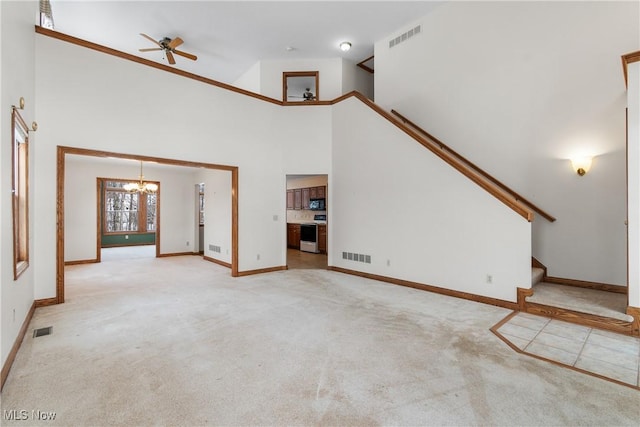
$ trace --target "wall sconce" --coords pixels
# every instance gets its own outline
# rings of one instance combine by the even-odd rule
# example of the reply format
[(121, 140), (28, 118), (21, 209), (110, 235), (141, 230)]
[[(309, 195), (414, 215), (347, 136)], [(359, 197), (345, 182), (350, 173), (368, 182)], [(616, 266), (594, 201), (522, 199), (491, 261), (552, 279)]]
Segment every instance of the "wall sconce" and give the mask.
[(571, 159), (573, 168), (579, 176), (583, 176), (590, 170), (592, 163), (592, 157), (579, 157)]
[(33, 121), (31, 127), (32, 131), (37, 131), (38, 127), (38, 125), (36, 121)]

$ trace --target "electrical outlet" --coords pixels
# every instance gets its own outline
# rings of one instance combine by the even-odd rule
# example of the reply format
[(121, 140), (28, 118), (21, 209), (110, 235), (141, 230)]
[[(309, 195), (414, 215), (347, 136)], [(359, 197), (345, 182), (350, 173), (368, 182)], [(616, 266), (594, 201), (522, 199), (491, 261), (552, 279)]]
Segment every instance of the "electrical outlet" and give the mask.
[(257, 260), (260, 260), (260, 254), (257, 254)]
[(492, 284), (493, 282), (493, 276), (491, 274), (487, 274), (486, 277), (486, 283), (488, 284)]
[(390, 259), (387, 259), (386, 265), (389, 266), (391, 265)]
[(186, 246), (189, 246), (190, 242), (188, 241), (186, 241)]
[(125, 239), (128, 240), (129, 239), (129, 235), (125, 235)]

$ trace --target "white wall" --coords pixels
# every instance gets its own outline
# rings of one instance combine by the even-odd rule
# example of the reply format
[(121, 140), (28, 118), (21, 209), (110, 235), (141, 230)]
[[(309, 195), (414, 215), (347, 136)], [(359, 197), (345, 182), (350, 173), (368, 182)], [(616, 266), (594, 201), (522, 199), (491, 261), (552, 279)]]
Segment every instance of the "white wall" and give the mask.
[(356, 63), (348, 60), (342, 60), (342, 92), (347, 93), (355, 90), (366, 96), (368, 98), (374, 100), (374, 75), (358, 67)]
[(283, 98), (283, 78), (282, 73), (286, 71), (319, 71), (319, 87), (318, 94), (320, 102), (335, 99), (343, 94), (342, 87), (342, 58), (331, 58), (329, 59), (305, 59), (284, 61), (278, 60), (265, 60), (261, 61), (261, 93), (266, 96), (280, 100)]
[[(261, 93), (261, 63), (260, 61), (255, 64), (233, 83), (234, 86), (257, 93)], [(280, 97), (275, 99), (281, 99), (281, 95)]]
[(37, 109), (40, 128), (36, 153), (34, 182), (39, 194), (36, 204), (36, 253), (43, 260), (36, 268), (36, 299), (55, 296), (55, 259), (51, 255), (55, 250), (55, 206), (56, 146), (61, 145), (208, 163), (239, 166), (239, 271), (286, 265), (286, 212), (285, 176), (289, 173), (329, 173), (331, 125), (330, 107), (284, 108), (252, 98), (43, 36), (36, 35), (36, 88), (38, 95)]
[[(65, 261), (87, 260), (96, 258), (97, 212), (97, 201), (96, 178), (132, 179), (137, 181), (139, 173), (139, 162), (128, 160), (103, 160), (87, 156), (67, 155), (65, 165)], [(144, 180), (160, 181), (160, 254), (191, 252), (194, 244), (193, 237), (195, 215), (192, 189), (197, 180), (197, 169), (175, 166), (160, 166), (145, 162), (143, 171)]]
[[(231, 175), (231, 171), (213, 170), (209, 170), (201, 174), (202, 180), (205, 184), (205, 215), (204, 238), (204, 255), (230, 264), (232, 260), (232, 241), (231, 237), (232, 233), (232, 206)], [(209, 245), (220, 246), (220, 252), (215, 252), (210, 249)]]
[[(378, 115), (358, 100), (352, 98), (334, 106), (332, 179), (330, 183), (329, 238), (330, 243), (329, 265), (417, 282), (510, 301), (516, 301), (516, 287), (531, 287), (530, 257), (531, 227), (527, 221), (388, 122), (378, 119)], [(370, 255), (372, 264), (343, 260), (342, 251)], [(492, 275), (492, 284), (487, 283), (487, 275)]]
[(0, 298), (0, 347), (1, 367), (5, 363), (22, 325), (34, 300), (34, 271), (39, 260), (34, 253), (34, 227), (35, 219), (33, 202), (36, 192), (33, 186), (34, 147), (37, 143), (36, 133), (30, 133), (30, 207), (29, 218), (30, 234), (29, 239), (30, 265), (16, 282), (13, 279), (12, 201), (11, 196), (12, 147), (11, 132), (11, 105), (18, 105), (20, 97), (24, 97), (26, 102), (25, 109), (19, 112), (28, 124), (35, 120), (36, 104), (34, 85), (34, 69), (35, 59), (33, 27), (38, 9), (38, 3), (33, 1), (14, 2), (8, 1), (0, 1), (0, 103), (3, 112), (0, 116), (0, 187), (2, 188), (0, 200), (0, 274), (1, 285)]
[(628, 65), (628, 86), (627, 90), (628, 96), (628, 233), (629, 255), (629, 291), (628, 296), (629, 306), (640, 307), (640, 61)]
[[(624, 131), (625, 96), (619, 55), (639, 50), (639, 2), (446, 2), (428, 15), (399, 29), (398, 34), (421, 23), (422, 33), (390, 49), (387, 36), (375, 45), (376, 102), (386, 109), (396, 109), (527, 198), (558, 218), (552, 225), (539, 217), (534, 224), (533, 255), (548, 267), (549, 275), (622, 285), (626, 283), (625, 175)], [(591, 172), (581, 179), (571, 170), (568, 158), (583, 151), (596, 156)]]
[(196, 219), (193, 187), (198, 182), (196, 169), (183, 167), (169, 168), (163, 167), (157, 168), (145, 167), (144, 174), (146, 180), (160, 181), (160, 254), (166, 254), (198, 251), (194, 239), (194, 232), (196, 225)]

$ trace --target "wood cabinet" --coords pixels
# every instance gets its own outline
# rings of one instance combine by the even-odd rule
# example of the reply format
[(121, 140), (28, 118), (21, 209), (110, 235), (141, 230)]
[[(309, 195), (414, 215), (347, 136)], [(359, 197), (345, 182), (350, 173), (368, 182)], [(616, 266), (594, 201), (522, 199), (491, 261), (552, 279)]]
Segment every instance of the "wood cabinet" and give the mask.
[(298, 210), (302, 208), (302, 195), (301, 190), (303, 189), (295, 189), (293, 190), (294, 194), (294, 209), (298, 209)]
[(286, 209), (290, 210), (294, 209), (294, 191), (292, 190), (287, 190), (287, 192), (286, 197), (287, 195), (286, 202)]
[(296, 224), (288, 223), (287, 226), (287, 246), (291, 248), (298, 249), (300, 248), (300, 224)]
[(302, 209), (309, 209), (310, 195), (310, 188), (303, 188), (301, 189), (302, 197)]
[(318, 249), (320, 253), (327, 253), (327, 226), (325, 225), (318, 225)]
[(318, 186), (316, 187), (311, 187), (287, 190), (287, 209), (292, 210), (309, 209), (310, 201), (311, 199), (322, 198), (326, 198), (326, 186)]

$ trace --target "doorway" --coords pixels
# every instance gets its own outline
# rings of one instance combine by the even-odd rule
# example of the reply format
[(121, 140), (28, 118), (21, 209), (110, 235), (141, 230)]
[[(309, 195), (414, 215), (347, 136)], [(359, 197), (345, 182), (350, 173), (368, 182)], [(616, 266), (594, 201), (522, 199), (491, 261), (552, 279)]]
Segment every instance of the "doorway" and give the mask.
[[(153, 162), (159, 165), (178, 166), (196, 168), (206, 171), (223, 171), (229, 174), (228, 184), (230, 223), (229, 231), (230, 237), (230, 245), (229, 249), (231, 276), (238, 277), (238, 167), (170, 159), (147, 156), (126, 154), (70, 147), (58, 146), (57, 151), (56, 214), (57, 223), (56, 244), (56, 297), (41, 301), (43, 305), (63, 303), (65, 286), (64, 280), (65, 252), (65, 192), (74, 190), (67, 187), (65, 172), (67, 160), (72, 157), (85, 156), (89, 158), (131, 160), (149, 162)], [(158, 254), (158, 256), (187, 255), (183, 253)], [(159, 234), (156, 234), (156, 247), (159, 248), (161, 243)], [(161, 220), (159, 211), (157, 211), (157, 221)], [(98, 230), (94, 222), (94, 230)], [(185, 243), (189, 246), (189, 240)]]
[(287, 269), (328, 269), (328, 229), (329, 225), (327, 219), (328, 205), (328, 175), (324, 174), (316, 175), (286, 175), (286, 216), (287, 222), (286, 231)]

